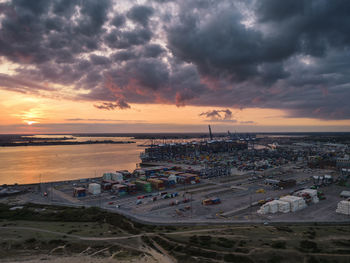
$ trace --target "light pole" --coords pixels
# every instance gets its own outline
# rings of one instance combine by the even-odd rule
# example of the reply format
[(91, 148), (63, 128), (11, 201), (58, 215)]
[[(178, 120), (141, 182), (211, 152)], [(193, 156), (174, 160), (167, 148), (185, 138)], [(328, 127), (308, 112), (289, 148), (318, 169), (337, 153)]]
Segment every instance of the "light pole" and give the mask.
[(193, 208), (192, 203), (193, 199), (192, 198), (193, 193), (191, 192), (186, 192), (186, 194), (190, 194), (190, 203), (191, 207), (190, 205), (191, 209), (190, 207), (191, 211), (191, 219), (193, 214), (192, 212)]
[(52, 203), (53, 199), (53, 190), (52, 186), (53, 188), (52, 183), (51, 181), (50, 185), (51, 185), (50, 189), (51, 187), (50, 201), (50, 205)]
[(250, 189), (250, 218), (252, 221), (252, 189)]

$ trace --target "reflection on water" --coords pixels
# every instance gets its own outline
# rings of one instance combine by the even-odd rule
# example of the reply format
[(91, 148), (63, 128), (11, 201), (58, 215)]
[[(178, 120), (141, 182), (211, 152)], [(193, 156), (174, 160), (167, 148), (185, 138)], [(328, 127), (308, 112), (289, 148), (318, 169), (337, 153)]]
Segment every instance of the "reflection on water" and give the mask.
[(139, 155), (144, 148), (138, 147), (137, 144), (99, 144), (77, 145), (47, 146), (9, 147), (0, 147), (0, 184), (27, 183), (34, 183), (39, 182), (41, 176), (41, 182), (65, 180), (101, 176), (105, 172), (125, 169), (132, 171), (136, 168), (136, 164), (140, 162)]
[(43, 138), (47, 141), (50, 141), (55, 140), (55, 141), (59, 140), (66, 141), (83, 142), (88, 141), (135, 141), (133, 137), (118, 137), (108, 136), (104, 137), (92, 136), (83, 136), (63, 135), (32, 135), (28, 136), (22, 136), (22, 138), (27, 138), (33, 140), (31, 141), (35, 141), (35, 139), (40, 139), (41, 142)]

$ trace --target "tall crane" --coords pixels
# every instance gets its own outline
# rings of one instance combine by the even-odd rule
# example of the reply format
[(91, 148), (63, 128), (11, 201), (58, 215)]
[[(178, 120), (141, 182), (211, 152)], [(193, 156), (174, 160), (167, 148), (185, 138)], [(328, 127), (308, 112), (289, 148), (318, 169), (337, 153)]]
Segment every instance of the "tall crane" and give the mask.
[(212, 126), (208, 125), (209, 129), (209, 132), (210, 140), (213, 140), (213, 135), (212, 134), (211, 127)]

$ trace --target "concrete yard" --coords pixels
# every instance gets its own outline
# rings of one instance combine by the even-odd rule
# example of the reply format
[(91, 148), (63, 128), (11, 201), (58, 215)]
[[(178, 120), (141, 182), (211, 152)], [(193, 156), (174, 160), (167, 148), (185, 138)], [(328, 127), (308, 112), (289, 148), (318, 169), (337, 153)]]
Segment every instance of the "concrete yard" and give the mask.
[[(327, 198), (316, 204), (312, 204), (302, 210), (292, 213), (281, 213), (262, 215), (256, 214), (259, 208), (258, 201), (278, 198), (283, 195), (287, 195), (297, 189), (310, 187), (313, 183), (310, 177), (314, 175), (323, 175), (333, 171), (320, 169), (297, 169), (288, 164), (281, 167), (259, 172), (228, 176), (209, 179), (202, 179), (199, 184), (191, 185), (178, 185), (174, 188), (167, 189), (160, 192), (179, 193), (175, 198), (161, 199), (158, 191), (150, 193), (148, 197), (138, 199), (138, 196), (146, 194), (129, 195), (122, 197), (118, 197), (107, 191), (97, 195), (88, 194), (84, 197), (77, 198), (72, 196), (72, 188), (78, 181), (51, 183), (41, 185), (41, 192), (47, 192), (47, 196), (33, 192), (5, 199), (3, 201), (20, 203), (21, 202), (47, 203), (71, 206), (95, 206), (144, 221), (169, 223), (174, 222), (240, 222), (244, 221), (251, 222), (267, 222), (290, 221), (296, 222), (315, 221), (349, 221), (350, 217), (335, 213), (337, 203), (342, 199), (338, 194), (347, 188), (334, 184), (320, 188)], [(284, 178), (297, 180), (297, 185), (287, 189), (277, 189), (263, 183), (267, 176), (271, 178), (279, 179)], [(221, 198), (221, 203), (214, 205), (203, 205), (202, 200), (211, 197), (217, 197)], [(181, 202), (186, 198), (191, 201), (185, 203)], [(263, 193), (256, 193), (258, 189), (263, 189)], [(142, 204), (136, 204), (137, 200), (141, 199)], [(88, 181), (100, 182), (96, 178)], [(152, 200), (153, 196), (157, 196), (157, 201)]]

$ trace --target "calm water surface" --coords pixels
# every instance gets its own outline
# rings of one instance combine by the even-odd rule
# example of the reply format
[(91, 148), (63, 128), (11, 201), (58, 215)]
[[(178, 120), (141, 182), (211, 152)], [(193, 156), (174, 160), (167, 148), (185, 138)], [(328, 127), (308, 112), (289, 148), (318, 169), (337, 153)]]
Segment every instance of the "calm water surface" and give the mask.
[(141, 142), (130, 144), (101, 144), (46, 146), (8, 147), (0, 147), (0, 184), (27, 183), (36, 183), (40, 181), (40, 176), (42, 182), (46, 182), (102, 176), (103, 173), (118, 170), (128, 170), (132, 172), (140, 161), (139, 155), (145, 148), (136, 146)]

